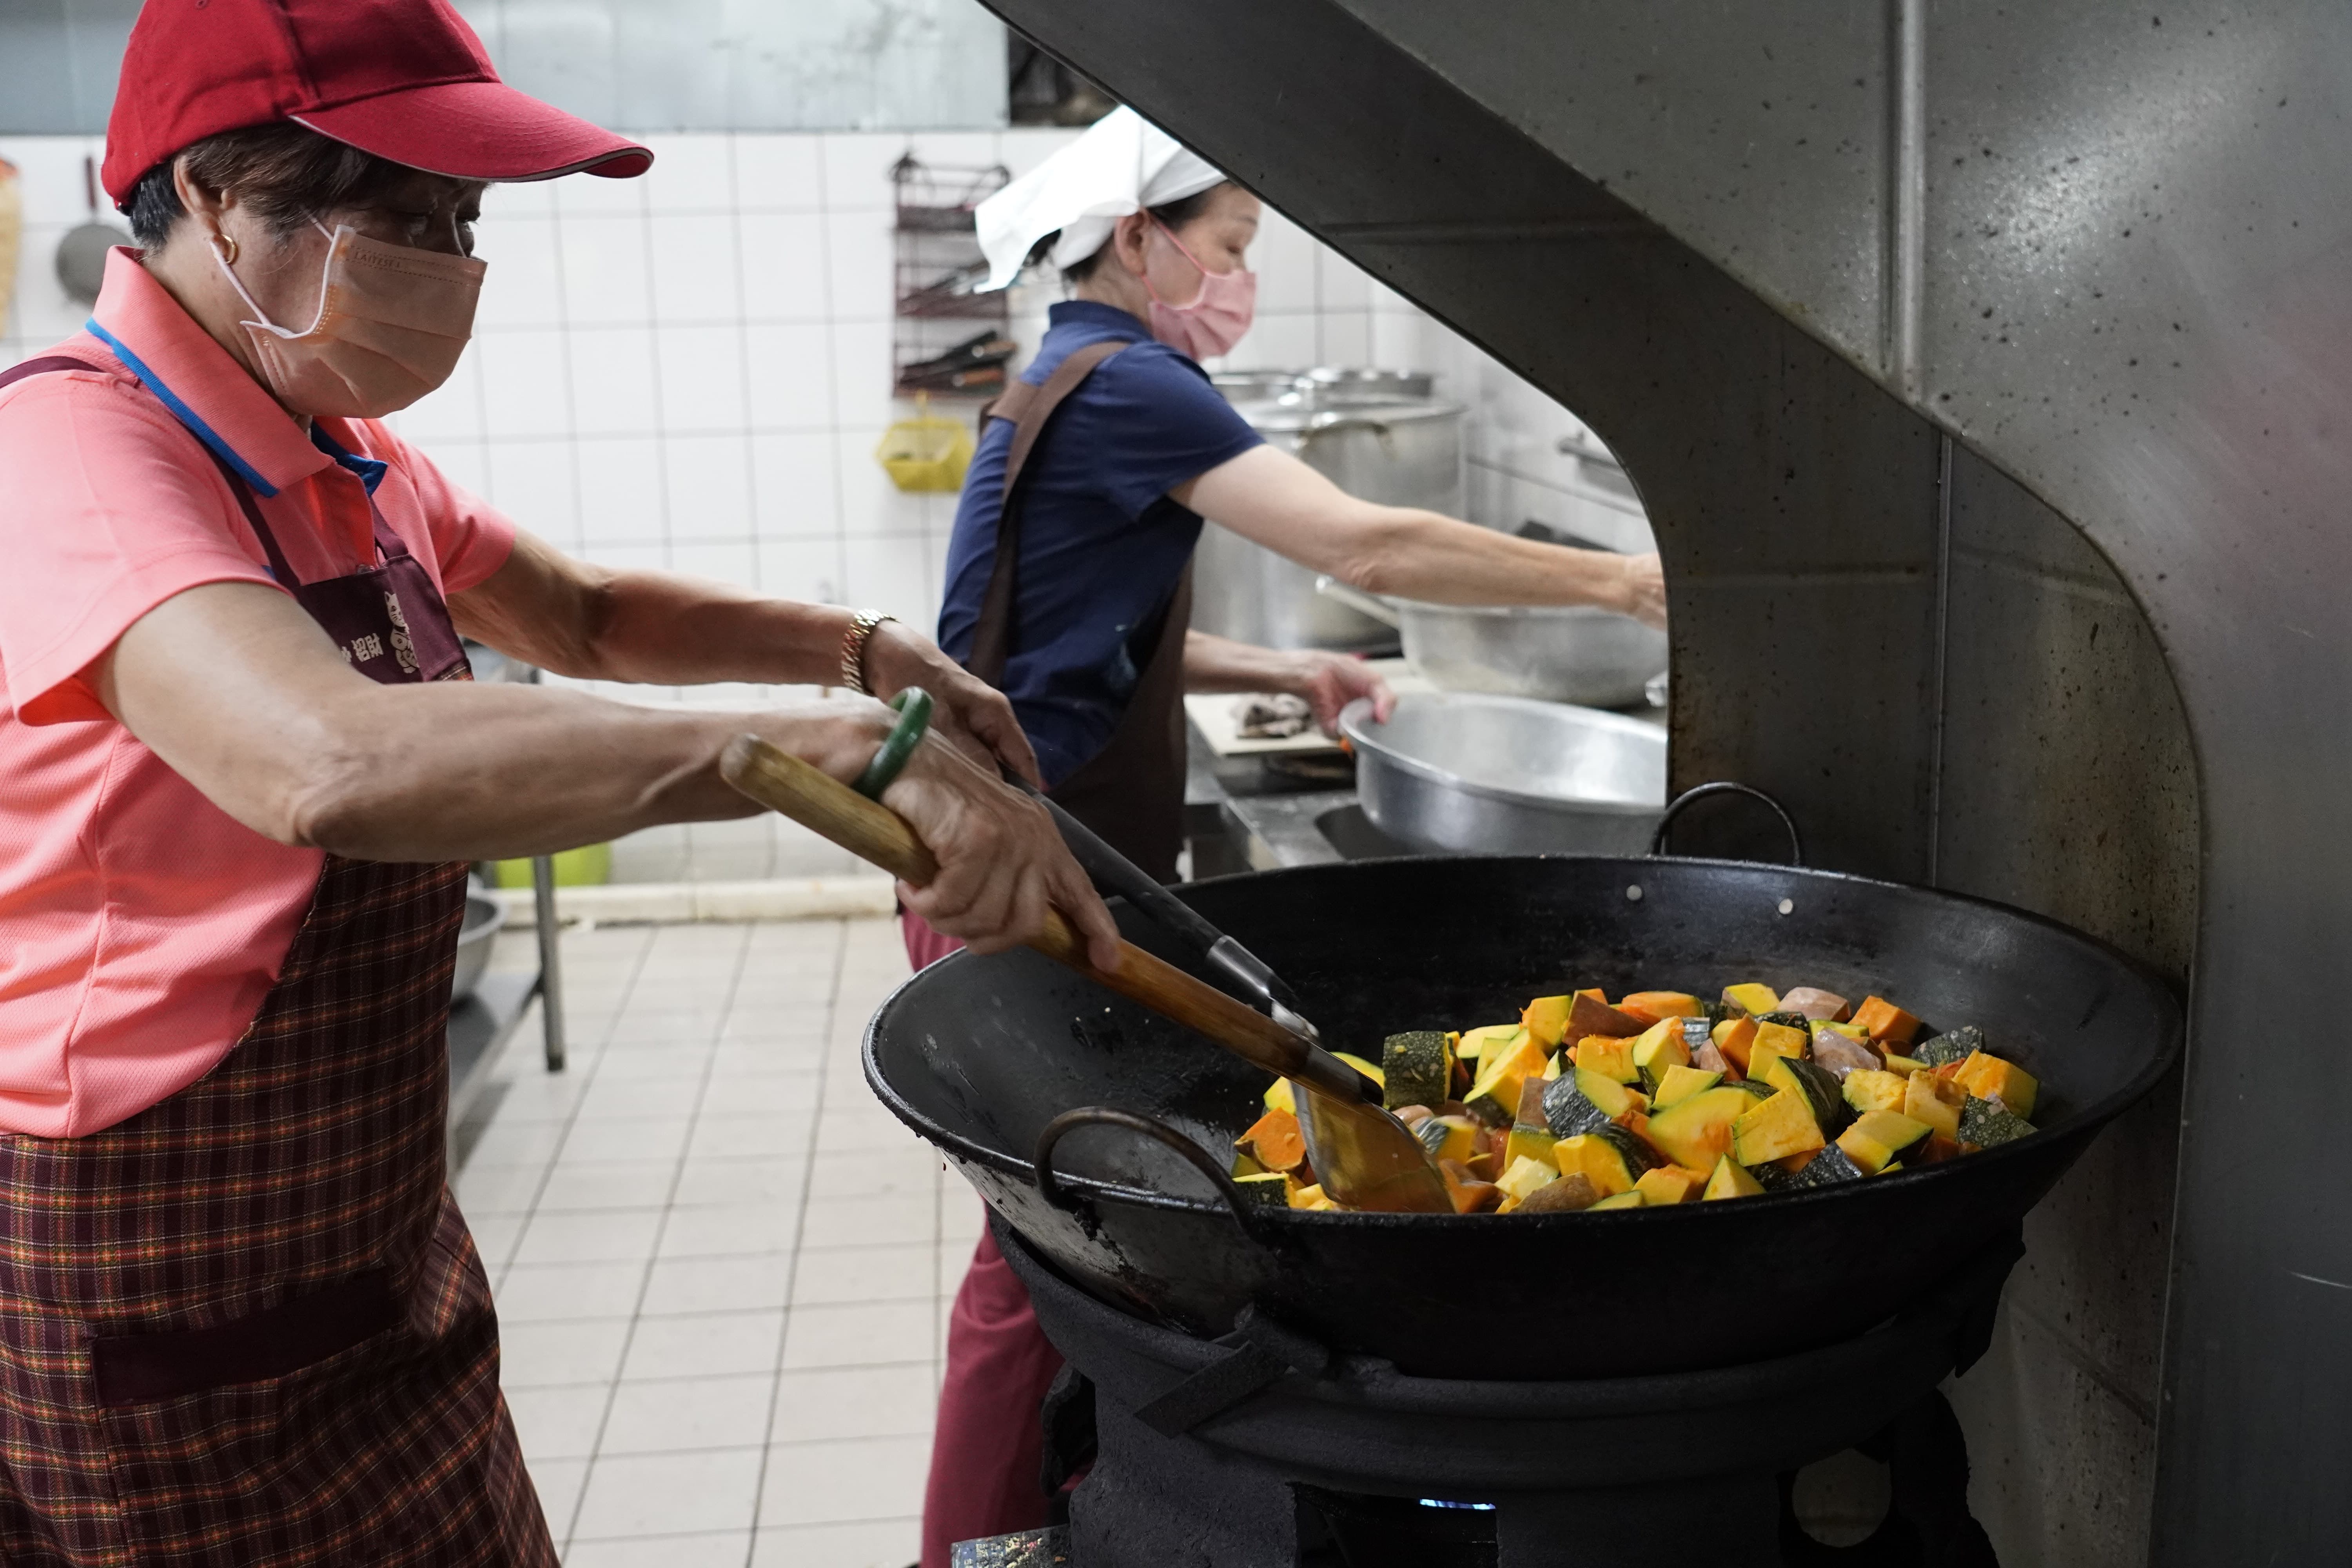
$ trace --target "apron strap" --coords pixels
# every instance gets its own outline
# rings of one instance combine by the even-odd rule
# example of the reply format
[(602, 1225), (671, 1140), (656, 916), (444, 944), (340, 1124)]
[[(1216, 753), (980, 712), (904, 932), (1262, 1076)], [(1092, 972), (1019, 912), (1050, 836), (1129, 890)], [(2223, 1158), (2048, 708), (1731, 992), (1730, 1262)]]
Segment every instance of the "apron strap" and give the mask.
[(49, 355), (22, 362), (5, 371), (0, 371), (0, 389), (37, 374), (77, 371), (99, 371), (100, 367), (73, 356)]
[(1055, 411), (1099, 365), (1130, 345), (1124, 340), (1104, 340), (1086, 346), (1066, 356), (1041, 385), (1018, 381), (983, 408), (981, 419), (1005, 418), (1015, 426), (1003, 477), (992, 562), (966, 668), (992, 687), (1001, 685), (1009, 658), (1020, 533), (1017, 484), (1027, 460)]

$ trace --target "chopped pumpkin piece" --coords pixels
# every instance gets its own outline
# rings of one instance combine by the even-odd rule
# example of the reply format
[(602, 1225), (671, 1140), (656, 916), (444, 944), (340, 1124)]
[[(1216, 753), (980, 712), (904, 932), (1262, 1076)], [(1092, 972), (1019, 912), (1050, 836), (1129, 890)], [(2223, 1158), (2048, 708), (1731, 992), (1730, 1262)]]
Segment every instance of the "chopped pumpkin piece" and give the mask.
[(1705, 1173), (1677, 1165), (1665, 1165), (1644, 1172), (1635, 1184), (1635, 1190), (1642, 1193), (1649, 1205), (1673, 1205), (1698, 1199), (1708, 1179)]
[(1741, 1088), (1714, 1088), (1687, 1098), (1648, 1117), (1645, 1133), (1647, 1141), (1675, 1163), (1696, 1169), (1711, 1169), (1716, 1160), (1731, 1150), (1737, 1122), (1759, 1106), (1759, 1100)]
[(1780, 995), (1769, 986), (1759, 983), (1750, 982), (1727, 985), (1720, 994), (1723, 1002), (1750, 1015), (1761, 1015), (1778, 1010), (1780, 1005)]
[[(1755, 1030), (1754, 1042), (1749, 1048), (1751, 1062), (1757, 1055), (1767, 1053), (1792, 1058), (1803, 1058), (1810, 1053), (1810, 1029), (1796, 1027), (1765, 1019), (1754, 1020)], [(1749, 1076), (1756, 1076), (1762, 1070), (1759, 1065), (1745, 1069)]]
[(1831, 1145), (1815, 1153), (1796, 1173), (1790, 1185), (1792, 1190), (1803, 1190), (1862, 1180), (1865, 1174), (1839, 1146)]
[(1803, 1091), (1783, 1089), (1738, 1117), (1733, 1124), (1733, 1139), (1729, 1152), (1735, 1161), (1751, 1168), (1767, 1162), (1824, 1148), (1826, 1139)]
[(1739, 1018), (1718, 1024), (1712, 1032), (1713, 1043), (1729, 1064), (1744, 1077), (1748, 1070), (1753, 1043), (1757, 1037), (1759, 1026), (1753, 1018)]
[(1959, 1113), (1966, 1098), (1966, 1089), (1935, 1072), (1923, 1070), (1911, 1074), (1906, 1082), (1906, 1090), (1902, 1113), (1927, 1125), (1934, 1131), (1951, 1139), (1958, 1137)]
[(1458, 1059), (1474, 1064), (1477, 1063), (1490, 1045), (1507, 1044), (1523, 1026), (1515, 1023), (1475, 1027), (1463, 1032), (1455, 1042), (1454, 1052)]
[(1549, 1162), (1535, 1158), (1523, 1156), (1512, 1161), (1496, 1184), (1507, 1201), (1522, 1201), (1538, 1188), (1559, 1179), (1560, 1173)]
[(1560, 1044), (1573, 1005), (1568, 994), (1534, 998), (1523, 1011), (1520, 1026), (1549, 1049), (1556, 1049)]
[(1416, 1125), (1416, 1133), (1433, 1159), (1466, 1160), (1477, 1152), (1478, 1122), (1467, 1116), (1450, 1114), (1433, 1117)]
[(1268, 1111), (1237, 1140), (1237, 1147), (1268, 1171), (1287, 1172), (1298, 1166), (1306, 1158), (1303, 1134), (1296, 1116), (1286, 1109)]
[(1528, 1076), (1539, 1076), (1549, 1051), (1524, 1029), (1498, 1052), (1490, 1047), (1483, 1060), (1479, 1075), (1465, 1100), (1469, 1112), (1492, 1126), (1507, 1126), (1517, 1108), (1522, 1086)]
[(1703, 1070), (1692, 1065), (1676, 1065), (1669, 1068), (1657, 1085), (1653, 1100), (1654, 1112), (1665, 1110), (1681, 1101), (1716, 1086), (1722, 1077), (1721, 1071)]
[(1964, 1105), (1959, 1121), (1958, 1141), (1964, 1145), (1973, 1144), (1979, 1148), (1989, 1148), (2031, 1136), (2036, 1130), (2030, 1122), (1996, 1104), (1972, 1095)]
[(1927, 1068), (1939, 1068), (1964, 1061), (1968, 1057), (1986, 1048), (1985, 1032), (1976, 1025), (1962, 1026), (1916, 1043), (1909, 1047), (1908, 1054)]
[(1632, 1135), (1614, 1126), (1559, 1141), (1553, 1152), (1560, 1173), (1582, 1173), (1605, 1197), (1630, 1190), (1641, 1173), (1657, 1162)]
[(1853, 1021), (1863, 1026), (1874, 1039), (1897, 1046), (1908, 1044), (1922, 1026), (1918, 1018), (1880, 996), (1871, 995), (1854, 1013)]
[(1726, 1154), (1717, 1159), (1703, 1194), (1703, 1200), (1715, 1200), (1763, 1194), (1765, 1188), (1748, 1171)]
[(1633, 1110), (1628, 1089), (1622, 1084), (1580, 1068), (1544, 1087), (1545, 1125), (1558, 1137), (1569, 1137), (1609, 1124)]
[(1632, 1059), (1643, 1083), (1654, 1093), (1669, 1068), (1688, 1065), (1689, 1056), (1682, 1030), (1683, 1016), (1677, 1015), (1663, 1020), (1637, 1038), (1633, 1046)]
[(1702, 1016), (1703, 1005), (1696, 996), (1678, 992), (1652, 991), (1632, 994), (1621, 999), (1617, 1005), (1617, 1010), (1647, 1025), (1653, 1025), (1673, 1017)]
[(1344, 1051), (1333, 1051), (1332, 1055), (1371, 1080), (1375, 1085), (1385, 1089), (1385, 1077), (1383, 1068), (1361, 1057)]
[(1595, 1035), (1616, 1037), (1638, 1036), (1649, 1021), (1637, 1019), (1607, 1005), (1597, 990), (1575, 993), (1570, 999), (1570, 1010), (1560, 1037), (1564, 1040), (1574, 1040)]
[(1262, 1096), (1262, 1104), (1266, 1110), (1279, 1110), (1295, 1113), (1296, 1108), (1291, 1081), (1285, 1078), (1276, 1078)]
[(1852, 1112), (1843, 1098), (1840, 1083), (1832, 1074), (1814, 1062), (1789, 1058), (1763, 1058), (1761, 1069), (1756, 1076), (1757, 1080), (1775, 1089), (1793, 1089), (1801, 1093), (1811, 1109), (1825, 1135), (1835, 1135), (1851, 1118)]
[(1476, 1176), (1467, 1165), (1450, 1160), (1441, 1160), (1437, 1165), (1457, 1215), (1479, 1213), (1494, 1208), (1501, 1202), (1502, 1194), (1496, 1185)]
[(2038, 1091), (2038, 1080), (2016, 1065), (1979, 1050), (1966, 1058), (1954, 1079), (1969, 1093), (1982, 1099), (1998, 1100), (2020, 1120), (2031, 1120)]
[(1329, 1210), (1337, 1207), (1336, 1202), (1328, 1196), (1318, 1184), (1297, 1188), (1288, 1194), (1287, 1206), (1293, 1209), (1307, 1210)]
[(1389, 1036), (1384, 1042), (1382, 1055), (1383, 1104), (1391, 1110), (1412, 1104), (1433, 1108), (1450, 1097), (1453, 1060), (1447, 1035), (1440, 1031), (1413, 1031)]
[(1506, 1174), (1519, 1160), (1532, 1158), (1552, 1166), (1552, 1150), (1558, 1140), (1546, 1127), (1526, 1123), (1516, 1123), (1510, 1130), (1503, 1156)]
[(1590, 1205), (1588, 1212), (1643, 1207), (1646, 1201), (1643, 1194), (1637, 1190), (1630, 1190), (1603, 1198)]
[(1254, 1205), (1287, 1206), (1289, 1197), (1288, 1180), (1283, 1173), (1275, 1172), (1261, 1172), (1234, 1177), (1234, 1184), (1246, 1202)]
[(1640, 1082), (1640, 1074), (1633, 1058), (1634, 1039), (1594, 1036), (1582, 1039), (1574, 1047), (1573, 1058), (1578, 1067), (1594, 1071), (1628, 1085)]
[(1876, 1110), (1864, 1113), (1838, 1137), (1837, 1145), (1864, 1174), (1877, 1173), (1903, 1152), (1929, 1135), (1928, 1125), (1891, 1110)]
[(1914, 1071), (1927, 1070), (1930, 1065), (1921, 1062), (1916, 1058), (1889, 1052), (1884, 1058), (1885, 1070), (1906, 1076)]
[(1907, 1078), (1892, 1071), (1873, 1069), (1857, 1069), (1846, 1074), (1841, 1089), (1847, 1103), (1859, 1114), (1877, 1110), (1902, 1111), (1908, 1088)]

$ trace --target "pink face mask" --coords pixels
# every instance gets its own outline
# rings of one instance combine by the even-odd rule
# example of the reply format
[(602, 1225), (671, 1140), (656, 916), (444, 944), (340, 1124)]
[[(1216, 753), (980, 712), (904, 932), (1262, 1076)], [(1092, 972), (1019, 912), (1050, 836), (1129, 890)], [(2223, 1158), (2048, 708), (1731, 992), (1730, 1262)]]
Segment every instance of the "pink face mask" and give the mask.
[(1255, 274), (1244, 268), (1223, 273), (1212, 272), (1201, 264), (1165, 225), (1154, 224), (1202, 276), (1201, 289), (1192, 302), (1173, 306), (1160, 299), (1146, 272), (1144, 279), (1151, 297), (1149, 323), (1154, 338), (1198, 360), (1226, 354), (1245, 333), (1254, 321)]
[(373, 418), (408, 406), (446, 382), (468, 340), (486, 263), (469, 258), (377, 242), (343, 225), (331, 232), (316, 318), (300, 331), (272, 323), (236, 276), (216, 239), (212, 243), (215, 260), (257, 320), (243, 322), (268, 387), (285, 406), (300, 414)]

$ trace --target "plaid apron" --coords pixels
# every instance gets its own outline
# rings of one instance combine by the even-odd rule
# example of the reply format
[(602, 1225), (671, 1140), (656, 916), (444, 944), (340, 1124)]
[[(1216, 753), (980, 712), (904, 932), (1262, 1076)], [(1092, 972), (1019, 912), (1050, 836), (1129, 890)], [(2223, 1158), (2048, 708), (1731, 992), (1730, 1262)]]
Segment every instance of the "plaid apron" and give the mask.
[[(207, 1076), (133, 1118), (81, 1139), (0, 1134), (0, 1563), (8, 1568), (554, 1568), (557, 1560), (498, 1385), (498, 1332), (487, 1277), (446, 1183), (446, 1019), (466, 867), (329, 859), (278, 979), (245, 1035)], [(440, 595), (402, 549), (354, 576), (289, 587), (330, 635), (362, 671), (386, 683), (468, 677)], [(229, 479), (283, 579), (283, 558), (241, 480)]]

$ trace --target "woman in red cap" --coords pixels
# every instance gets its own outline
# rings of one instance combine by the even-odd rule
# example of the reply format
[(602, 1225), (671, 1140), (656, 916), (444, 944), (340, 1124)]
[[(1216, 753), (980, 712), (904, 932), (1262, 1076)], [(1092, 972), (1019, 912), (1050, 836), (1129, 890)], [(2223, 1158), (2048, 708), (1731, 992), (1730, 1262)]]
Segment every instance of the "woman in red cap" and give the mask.
[(728, 739), (751, 731), (845, 780), (867, 764), (892, 720), (872, 695), (736, 713), (660, 712), (550, 689), (469, 682), (460, 630), (550, 670), (612, 680), (839, 684), (883, 697), (919, 683), (938, 696), (946, 743), (922, 745), (885, 796), (938, 851), (940, 879), (902, 896), (930, 922), (987, 949), (1020, 941), (1058, 904), (1113, 963), (1109, 920), (1038, 811), (996, 776), (1035, 764), (1005, 701), (885, 618), (570, 562), (454, 485), (378, 421), (446, 380), (467, 338), (482, 272), (467, 231), (485, 182), (643, 172), (648, 153), (507, 88), (443, 0), (151, 0), (131, 37), (110, 130), (105, 182), (142, 247), (116, 250), (87, 330), (0, 377), (0, 1560), (11, 1567), (552, 1564), (556, 1559), (499, 1392), (497, 1331), (485, 1275), (444, 1180), (445, 1022), (466, 861), (551, 851), (659, 823), (747, 815), (714, 765)]

